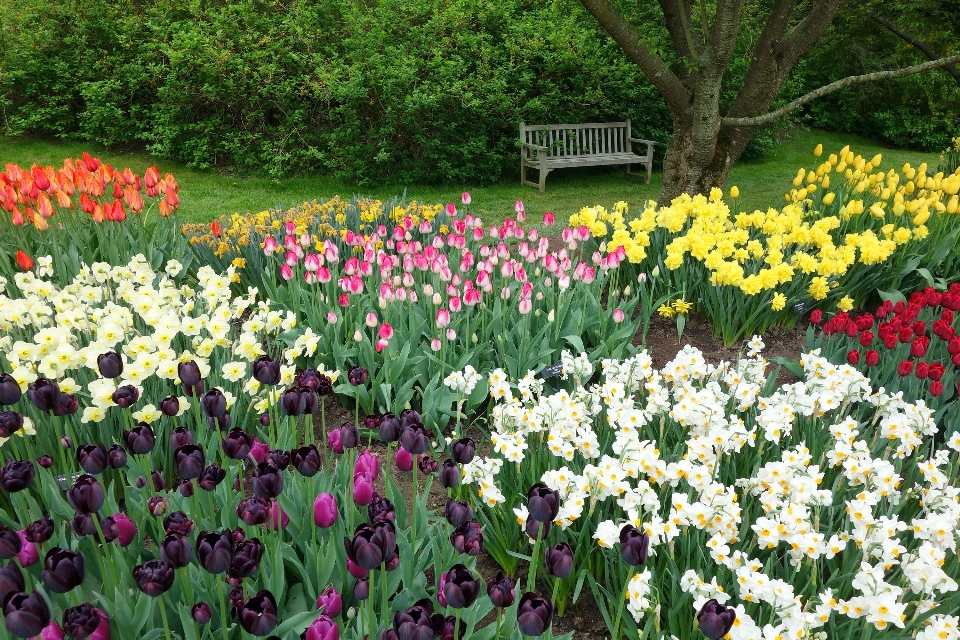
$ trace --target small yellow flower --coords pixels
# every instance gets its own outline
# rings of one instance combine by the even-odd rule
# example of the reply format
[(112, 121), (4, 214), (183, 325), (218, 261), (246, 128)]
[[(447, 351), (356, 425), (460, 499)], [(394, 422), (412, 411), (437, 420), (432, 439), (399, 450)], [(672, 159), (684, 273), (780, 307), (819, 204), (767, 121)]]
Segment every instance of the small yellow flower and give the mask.
[(733, 186), (732, 186), (730, 190), (730, 194), (731, 198), (738, 198), (739, 196), (739, 191), (738, 187), (735, 185)]
[(785, 308), (787, 299), (785, 295), (780, 292), (775, 293), (771, 302), (771, 308), (775, 311), (779, 311)]
[(848, 296), (844, 296), (838, 303), (838, 308), (842, 311), (846, 312), (851, 310), (853, 307), (853, 299)]
[(673, 306), (674, 310), (679, 314), (685, 314), (692, 308), (693, 304), (682, 299), (677, 299), (679, 300), (674, 301)]
[(671, 318), (676, 315), (676, 311), (671, 306), (664, 304), (659, 307), (658, 310), (659, 315), (665, 318)]

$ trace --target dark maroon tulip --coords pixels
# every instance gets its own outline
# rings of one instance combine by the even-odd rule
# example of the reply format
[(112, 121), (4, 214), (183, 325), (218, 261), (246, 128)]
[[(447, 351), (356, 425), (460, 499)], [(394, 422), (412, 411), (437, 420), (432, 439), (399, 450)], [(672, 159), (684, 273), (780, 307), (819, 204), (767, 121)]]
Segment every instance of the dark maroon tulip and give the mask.
[(205, 413), (208, 417), (218, 417), (222, 415), (226, 412), (226, 398), (219, 388), (213, 388), (201, 397), (200, 403)]
[(4, 627), (13, 636), (23, 638), (32, 638), (39, 635), (42, 630), (51, 622), (51, 614), (49, 606), (42, 594), (38, 592), (34, 592), (29, 595), (23, 592), (10, 594), (4, 601), (3, 610), (5, 618)]
[(28, 488), (33, 484), (35, 476), (35, 470), (32, 462), (28, 460), (7, 460), (6, 464), (0, 469), (0, 487), (4, 491), (10, 493), (15, 493)]
[(252, 480), (252, 486), (254, 494), (260, 497), (271, 500), (277, 497), (283, 491), (284, 483), (283, 472), (269, 462), (264, 462), (259, 464), (253, 473)]
[(115, 404), (121, 408), (125, 409), (130, 407), (138, 401), (140, 396), (139, 391), (134, 385), (125, 385), (118, 388), (112, 395), (112, 399)]
[(108, 516), (99, 519), (100, 529), (103, 532), (102, 543), (107, 544), (112, 542), (120, 536), (120, 529), (116, 522), (112, 516)]
[(430, 600), (425, 599), (402, 611), (395, 612), (393, 619), (393, 625), (398, 640), (431, 640), (437, 637), (442, 630), (444, 623), (443, 615), (433, 613), (433, 605)]
[(368, 506), (368, 518), (371, 524), (375, 523), (381, 520), (388, 520), (395, 523), (395, 509), (393, 503), (376, 492), (374, 492), (371, 500)]
[[(52, 536), (54, 532), (54, 523), (52, 519), (48, 517), (42, 517), (25, 527), (25, 535), (28, 541), (32, 542), (39, 545), (49, 540)], [(0, 598), (1, 603), (3, 598)]]
[(451, 498), (447, 498), (445, 509), (445, 516), (448, 522), (454, 527), (458, 527), (472, 520), (474, 515), (472, 509), (467, 501), (456, 501)]
[(721, 604), (715, 599), (709, 599), (702, 607), (697, 616), (699, 628), (703, 635), (712, 640), (718, 640), (730, 632), (736, 617), (736, 612), (734, 608), (725, 606)]
[(318, 473), (321, 463), (320, 453), (314, 443), (310, 445), (296, 449), (292, 451), (292, 461), (294, 466), (300, 474), (306, 477), (313, 477)]
[(197, 481), (198, 486), (205, 491), (213, 491), (225, 478), (226, 474), (225, 470), (215, 463), (211, 463), (205, 467)]
[(234, 428), (229, 431), (226, 438), (222, 442), (222, 447), (225, 455), (229, 458), (235, 460), (245, 460), (249, 454), (253, 443), (251, 437), (240, 428)]
[(178, 485), (178, 490), (181, 495), (186, 498), (189, 498), (193, 496), (195, 492), (195, 488), (193, 482), (190, 480), (185, 480)]
[(259, 415), (259, 420), (261, 425), (265, 427), (269, 426), (271, 424), (270, 413), (265, 412)]
[(248, 526), (257, 526), (265, 524), (269, 520), (270, 512), (270, 504), (269, 500), (258, 496), (254, 496), (243, 500), (238, 504), (236, 511), (239, 519)]
[(174, 395), (170, 395), (163, 399), (160, 404), (161, 413), (169, 417), (175, 417), (179, 412), (179, 401), (178, 397)]
[(210, 607), (204, 600), (194, 604), (191, 610), (192, 617), (199, 625), (203, 625), (209, 623), (212, 617), (212, 612)]
[(187, 536), (191, 535), (195, 528), (195, 524), (183, 511), (175, 511), (164, 517), (163, 522), (164, 529), (166, 533), (176, 533), (182, 536)]
[(338, 430), (341, 443), (344, 449), (352, 449), (357, 447), (359, 442), (359, 433), (356, 426), (351, 422), (346, 422)]
[[(234, 616), (237, 610), (243, 605), (244, 597), (243, 588), (238, 585), (230, 590), (228, 601), (229, 607), (233, 610)], [(228, 579), (228, 584), (234, 581), (232, 579)]]
[(474, 442), (471, 438), (465, 437), (454, 442), (451, 447), (452, 456), (454, 461), (459, 464), (469, 464), (474, 458), (476, 450), (476, 446)]
[(103, 488), (94, 476), (84, 474), (79, 477), (71, 488), (67, 490), (66, 495), (69, 504), (78, 512), (84, 514), (90, 514), (99, 510), (102, 506), (105, 500), (105, 494)]
[(392, 559), (396, 554), (396, 538), (393, 524), (388, 521), (381, 521), (373, 525), (361, 524), (356, 529), (353, 540), (344, 536), (344, 545), (348, 558), (365, 570), (371, 570)]
[(192, 556), (192, 546), (189, 539), (179, 533), (173, 532), (167, 534), (160, 543), (160, 553), (161, 559), (170, 563), (175, 569), (187, 566)]
[(96, 532), (96, 524), (90, 514), (85, 514), (77, 513), (70, 521), (71, 530), (78, 536), (82, 537), (94, 535)]
[(567, 542), (560, 542), (545, 549), (545, 564), (548, 574), (561, 579), (566, 578), (572, 572), (574, 563), (574, 556), (572, 547)]
[(72, 439), (68, 436), (62, 436), (60, 439), (62, 449), (67, 450), (73, 448), (73, 443)]
[(232, 532), (234, 543), (235, 545), (240, 543), (244, 541), (246, 537), (246, 532), (240, 527), (236, 527)]
[(127, 452), (119, 445), (112, 445), (107, 452), (107, 458), (108, 466), (113, 469), (119, 469), (124, 467), (127, 462)]
[(354, 366), (348, 370), (348, 380), (352, 386), (357, 386), (362, 385), (368, 380), (369, 376), (368, 370), (360, 366)]
[(249, 633), (255, 636), (266, 636), (277, 627), (277, 610), (276, 601), (272, 593), (266, 590), (262, 590), (248, 598), (239, 609), (238, 616), (241, 627)]
[(197, 397), (201, 397), (205, 392), (205, 384), (202, 380), (196, 385), (191, 386), (187, 385), (184, 385), (184, 391), (185, 395), (191, 398)]
[(27, 393), (28, 398), (35, 407), (42, 412), (47, 412), (54, 411), (59, 405), (61, 393), (59, 387), (56, 383), (44, 378), (39, 378), (29, 385)]
[(20, 387), (16, 380), (10, 374), (0, 374), (0, 406), (12, 405), (19, 401), (22, 395)]
[(560, 501), (559, 492), (551, 489), (542, 483), (537, 483), (531, 487), (528, 493), (528, 511), (529, 517), (540, 522), (553, 522), (556, 518), (559, 511)]
[(116, 352), (108, 352), (98, 356), (97, 361), (98, 368), (101, 374), (104, 378), (115, 379), (121, 375), (124, 367), (122, 359), (120, 354)]
[(151, 475), (154, 491), (159, 492), (164, 491), (166, 487), (166, 483), (165, 479), (163, 475), (160, 471), (153, 471)]
[(144, 455), (151, 452), (155, 445), (155, 436), (153, 431), (149, 424), (140, 422), (128, 431), (123, 431), (123, 441), (128, 450), (135, 455)]
[(421, 472), (427, 475), (437, 472), (439, 468), (439, 462), (430, 456), (428, 455), (421, 455), (418, 460), (418, 466)]
[(194, 444), (194, 438), (191, 431), (182, 426), (178, 426), (172, 430), (169, 440), (171, 450), (175, 451), (183, 446)]
[(52, 456), (48, 455), (42, 455), (37, 460), (37, 464), (43, 468), (48, 469), (52, 468), (54, 462)]
[(481, 584), (479, 580), (473, 577), (472, 572), (462, 564), (456, 564), (446, 574), (446, 581), (443, 587), (443, 594), (447, 602), (447, 606), (454, 608), (463, 608), (470, 607), (480, 594)]
[(133, 570), (133, 577), (140, 590), (151, 597), (159, 597), (172, 587), (175, 575), (173, 563), (166, 560), (151, 560), (143, 564), (136, 566)]
[(297, 381), (298, 386), (310, 388), (311, 390), (316, 391), (321, 377), (315, 368), (309, 368), (305, 370), (298, 376)]
[(0, 412), (0, 437), (4, 438), (8, 438), (21, 429), (24, 423), (22, 414), (10, 410)]
[(60, 396), (58, 405), (54, 410), (54, 415), (59, 417), (71, 415), (77, 412), (79, 408), (79, 404), (77, 396), (74, 394), (61, 393)]
[(232, 530), (201, 532), (196, 540), (196, 553), (199, 563), (204, 569), (213, 574), (219, 574), (228, 570), (232, 562), (234, 551), (234, 540)]
[(232, 578), (239, 579), (250, 577), (258, 570), (263, 555), (264, 547), (258, 538), (250, 538), (237, 544), (231, 565), (228, 571), (228, 576)]
[(544, 540), (548, 537), (552, 529), (552, 522), (541, 523), (534, 519), (528, 517), (525, 524), (524, 530), (530, 539), (535, 540), (539, 537), (539, 539)]
[(201, 383), (201, 373), (199, 367), (195, 361), (192, 360), (178, 365), (178, 375), (183, 385), (188, 387), (192, 387)]
[(269, 357), (264, 355), (256, 359), (252, 365), (252, 373), (254, 378), (263, 385), (275, 385), (279, 383), (281, 375), (280, 368), (280, 364)]
[(370, 597), (370, 585), (368, 577), (362, 577), (356, 579), (353, 590), (354, 597), (358, 600), (363, 601)]
[(280, 407), (282, 415), (295, 416), (304, 415), (306, 400), (300, 390), (300, 387), (294, 386), (287, 389), (280, 397)]
[(46, 553), (44, 561), (44, 569), (40, 574), (46, 588), (50, 591), (57, 593), (66, 593), (83, 583), (86, 575), (85, 559), (83, 555), (72, 551), (55, 547), (51, 549)]
[(16, 563), (8, 563), (0, 567), (0, 603), (6, 600), (7, 596), (14, 593), (24, 591), (25, 587), (25, 581), (21, 570)]
[(232, 419), (229, 412), (224, 412), (223, 414), (217, 417), (207, 417), (207, 424), (210, 429), (214, 431), (228, 431), (232, 425)]
[(446, 459), (440, 469), (438, 476), (440, 484), (445, 488), (452, 488), (459, 485), (461, 477), (461, 473), (458, 465), (451, 459)]
[(93, 635), (99, 627), (102, 621), (102, 614), (100, 610), (94, 607), (89, 603), (83, 603), (81, 605), (64, 610), (62, 617), (62, 628), (64, 634), (77, 640), (82, 640)]
[(388, 443), (396, 442), (400, 439), (401, 425), (400, 419), (394, 413), (385, 413), (382, 417), (379, 423), (378, 428), (379, 437), (383, 442)]
[(464, 523), (453, 531), (450, 536), (451, 545), (460, 553), (465, 553), (476, 558), (482, 548), (483, 542), (483, 537), (479, 523), (473, 521)]
[(304, 415), (311, 415), (315, 413), (319, 404), (318, 396), (316, 392), (307, 387), (300, 387), (301, 396), (304, 402)]
[(487, 587), (487, 593), (493, 605), (499, 608), (506, 608), (512, 605), (516, 597), (515, 590), (515, 582), (501, 571), (497, 573), (494, 581), (490, 582)]
[(203, 449), (196, 445), (192, 444), (188, 444), (180, 447), (175, 451), (174, 460), (180, 475), (184, 480), (190, 480), (199, 477), (205, 466), (205, 458)]
[(151, 514), (156, 517), (162, 516), (168, 510), (168, 502), (166, 498), (162, 496), (151, 496), (148, 500), (148, 509)]
[(383, 415), (377, 414), (371, 414), (364, 417), (362, 421), (364, 428), (371, 430), (379, 429), (380, 424), (384, 417)]
[(554, 607), (549, 598), (540, 596), (532, 592), (527, 592), (521, 597), (517, 612), (517, 623), (520, 630), (523, 634), (531, 636), (541, 636), (551, 625)]
[(638, 566), (645, 563), (647, 557), (649, 545), (649, 535), (641, 531), (631, 524), (627, 524), (620, 531), (620, 554), (623, 561), (632, 566)]
[(318, 383), (315, 390), (319, 397), (330, 396), (333, 392), (333, 388), (331, 379), (325, 375), (320, 375)]
[(422, 425), (412, 424), (401, 430), (400, 440), (402, 447), (413, 455), (425, 454), (428, 450), (428, 441), (426, 433)]
[(275, 449), (267, 452), (265, 456), (264, 461), (274, 466), (281, 471), (286, 470), (290, 463), (290, 452), (282, 449)]
[(102, 442), (97, 445), (84, 445), (76, 449), (76, 459), (81, 468), (87, 473), (93, 475), (99, 475), (108, 466), (108, 455), (106, 447)]
[(332, 586), (328, 586), (319, 596), (317, 602), (317, 608), (325, 615), (331, 618), (337, 617), (342, 611), (343, 602), (340, 593)]
[(417, 411), (413, 409), (404, 409), (400, 415), (402, 429), (411, 426), (423, 426), (421, 417)]

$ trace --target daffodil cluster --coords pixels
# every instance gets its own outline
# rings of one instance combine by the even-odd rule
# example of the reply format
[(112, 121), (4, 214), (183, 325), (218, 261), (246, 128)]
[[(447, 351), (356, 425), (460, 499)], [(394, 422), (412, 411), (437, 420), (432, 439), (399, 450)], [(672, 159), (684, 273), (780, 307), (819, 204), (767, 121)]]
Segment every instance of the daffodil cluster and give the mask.
[[(954, 217), (958, 210), (960, 172), (928, 174), (927, 166), (904, 165), (901, 171), (880, 169), (881, 155), (867, 160), (845, 147), (812, 169), (800, 168), (781, 208), (749, 213), (731, 209), (718, 188), (707, 195), (682, 195), (665, 208), (648, 201), (637, 216), (629, 220), (627, 203), (619, 202), (610, 213), (602, 207), (587, 207), (569, 219), (572, 227), (585, 227), (607, 252), (623, 251), (628, 261), (646, 273), (659, 266), (661, 292), (691, 294), (694, 305), (712, 320), (714, 329), (729, 342), (776, 324), (792, 324), (799, 315), (793, 305), (802, 304), (801, 311), (837, 300), (839, 308), (850, 308), (878, 290), (895, 288), (913, 270), (897, 268), (914, 260), (929, 270), (956, 275), (952, 252), (957, 246)], [(683, 312), (664, 304), (662, 316)], [(820, 158), (823, 148), (818, 146), (814, 156)]]
[[(617, 550), (625, 526), (632, 525), (649, 537), (650, 557), (642, 571), (630, 572), (624, 592), (636, 624), (666, 628), (666, 608), (682, 606), (697, 612), (710, 598), (737, 610), (730, 639), (801, 638), (823, 631), (831, 638), (866, 627), (878, 630), (896, 628), (926, 638), (936, 629), (956, 638), (956, 620), (943, 613), (917, 620), (955, 595), (960, 568), (956, 553), (960, 525), (959, 434), (943, 439), (930, 407), (871, 387), (868, 379), (850, 365), (834, 366), (814, 352), (802, 356), (803, 380), (774, 389), (768, 383), (762, 340), (755, 336), (749, 356), (734, 363), (711, 364), (689, 345), (658, 371), (645, 351), (623, 361), (603, 361), (600, 380), (592, 383), (588, 358), (564, 353), (566, 384), (551, 393), (542, 383), (510, 382), (501, 370), (490, 374), (492, 451), (465, 466), (464, 482), (472, 487), (493, 522), (511, 512), (523, 531), (528, 517), (526, 506), (511, 499), (525, 483), (540, 482), (560, 494), (560, 506), (552, 525), (577, 549), (589, 538), (601, 550)], [(583, 562), (599, 584), (614, 584), (622, 574), (584, 557)]]

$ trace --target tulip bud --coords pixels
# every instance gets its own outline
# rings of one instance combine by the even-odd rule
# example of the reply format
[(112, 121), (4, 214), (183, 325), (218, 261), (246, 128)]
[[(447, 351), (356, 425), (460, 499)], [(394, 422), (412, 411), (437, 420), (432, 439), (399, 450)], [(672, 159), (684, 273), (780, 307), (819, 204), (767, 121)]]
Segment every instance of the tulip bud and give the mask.
[(201, 601), (192, 606), (191, 612), (193, 619), (200, 625), (208, 624), (212, 617), (212, 612), (210, 607), (205, 601)]

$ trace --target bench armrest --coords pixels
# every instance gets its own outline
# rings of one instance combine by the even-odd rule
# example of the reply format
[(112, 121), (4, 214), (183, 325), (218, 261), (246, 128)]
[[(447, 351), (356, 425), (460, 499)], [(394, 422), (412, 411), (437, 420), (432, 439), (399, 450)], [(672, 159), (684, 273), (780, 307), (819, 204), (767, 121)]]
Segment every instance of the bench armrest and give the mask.
[(537, 150), (548, 151), (548, 147), (539, 145), (536, 145), (528, 143), (521, 143), (524, 148), (532, 149)]
[(649, 145), (657, 145), (658, 143), (653, 141), (631, 137), (627, 139), (631, 142), (645, 143)]

